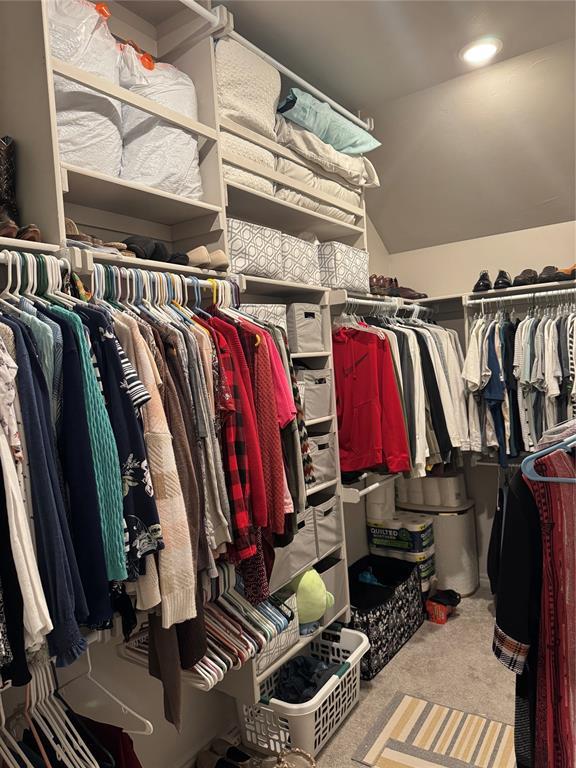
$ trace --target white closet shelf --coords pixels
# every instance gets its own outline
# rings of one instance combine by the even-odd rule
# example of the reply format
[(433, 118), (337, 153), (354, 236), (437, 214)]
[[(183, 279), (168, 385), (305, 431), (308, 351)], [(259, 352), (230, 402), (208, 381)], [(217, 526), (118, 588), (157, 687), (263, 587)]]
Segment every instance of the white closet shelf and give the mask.
[(182, 196), (176, 195), (135, 182), (128, 181), (91, 170), (84, 169), (62, 163), (64, 198), (66, 202), (125, 215), (169, 225), (179, 224), (198, 218), (218, 214), (222, 207), (201, 201), (192, 200)]
[(336, 478), (331, 480), (318, 484), (308, 487), (306, 491), (306, 495), (309, 496), (313, 495), (321, 491), (331, 487), (338, 484), (338, 479)]
[(352, 237), (357, 237), (364, 232), (364, 228), (359, 226), (338, 220), (321, 213), (312, 211), (290, 202), (282, 200), (263, 192), (227, 180), (228, 214), (232, 217), (247, 220), (269, 227), (279, 229), (287, 233), (297, 234), (303, 231), (313, 232), (320, 241), (329, 241)]
[(297, 352), (291, 354), (292, 359), (305, 359), (324, 358), (330, 356), (331, 352), (324, 350), (323, 351), (305, 352)]
[(83, 85), (143, 111), (151, 115), (156, 116), (165, 121), (199, 135), (213, 142), (218, 141), (218, 134), (215, 129), (166, 107), (161, 104), (120, 86), (99, 76), (95, 75), (56, 58), (52, 57), (51, 61), (53, 72), (79, 84)]
[(142, 259), (136, 257), (112, 254), (93, 250), (82, 251), (90, 257), (93, 263), (109, 264), (120, 267), (135, 267), (139, 269), (146, 270), (167, 272), (195, 276), (202, 278), (207, 278), (211, 277), (223, 279), (227, 276), (225, 272), (218, 272), (213, 270), (203, 269), (196, 267)]
[(479, 302), (484, 298), (503, 298), (533, 294), (534, 293), (542, 293), (554, 290), (567, 290), (572, 289), (576, 290), (576, 280), (567, 280), (558, 282), (538, 283), (527, 286), (512, 286), (511, 288), (474, 293), (468, 293), (463, 295), (463, 300), (469, 302), (475, 301)]
[(309, 420), (306, 420), (306, 426), (308, 427), (318, 425), (330, 421), (334, 418), (334, 414), (330, 414), (330, 415)]
[(241, 293), (246, 294), (243, 298), (244, 303), (251, 303), (245, 296), (259, 296), (279, 298), (289, 298), (296, 302), (300, 296), (305, 296), (310, 299), (317, 298), (325, 293), (327, 289), (322, 286), (279, 280), (268, 278), (245, 275), (239, 275), (239, 282)]
[[(343, 485), (341, 493), (343, 503), (357, 504), (366, 496), (382, 487), (388, 483), (394, 481), (400, 474), (391, 474), (389, 475), (382, 475), (380, 480), (371, 483), (367, 486), (363, 488), (359, 488)], [(363, 480), (368, 476), (366, 472), (359, 480)]]
[(53, 244), (41, 242), (34, 242), (20, 239), (0, 237), (0, 250), (6, 249), (10, 250), (36, 252), (57, 252), (62, 246)]

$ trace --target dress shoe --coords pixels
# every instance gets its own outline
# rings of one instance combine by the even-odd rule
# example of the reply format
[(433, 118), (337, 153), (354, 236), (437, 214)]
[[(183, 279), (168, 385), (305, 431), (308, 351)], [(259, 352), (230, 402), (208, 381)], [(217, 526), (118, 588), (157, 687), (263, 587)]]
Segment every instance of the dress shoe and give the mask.
[(492, 284), (489, 275), (488, 271), (481, 271), (479, 278), (475, 284), (473, 288), (473, 293), (483, 292), (488, 291), (492, 289)]
[(556, 282), (557, 278), (558, 270), (556, 266), (546, 266), (542, 271), (538, 277), (536, 282), (541, 283)]
[(416, 300), (428, 298), (427, 294), (415, 291), (409, 287), (397, 286), (398, 294), (401, 298), (411, 300)]
[(507, 288), (511, 287), (512, 283), (510, 274), (503, 270), (500, 270), (494, 284), (494, 289), (498, 290)]
[(375, 296), (377, 293), (377, 285), (378, 275), (374, 274), (370, 275), (369, 282), (370, 289), (370, 293), (374, 294)]
[(524, 269), (521, 273), (514, 278), (513, 285), (517, 287), (531, 285), (536, 283), (538, 278), (538, 274), (536, 270), (530, 269)]
[(576, 280), (576, 263), (570, 267), (558, 269), (558, 280)]
[(389, 277), (379, 276), (378, 279), (378, 283), (379, 295), (383, 296), (394, 297), (399, 297), (397, 282), (394, 278)]

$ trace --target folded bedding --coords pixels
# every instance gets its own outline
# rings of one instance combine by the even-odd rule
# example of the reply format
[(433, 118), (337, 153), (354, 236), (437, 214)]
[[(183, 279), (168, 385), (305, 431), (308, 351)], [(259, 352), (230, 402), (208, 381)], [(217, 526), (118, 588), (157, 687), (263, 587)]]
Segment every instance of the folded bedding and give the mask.
[(326, 204), (290, 188), (277, 185), (275, 196), (279, 199), (289, 202), (311, 211), (322, 214), (346, 223), (353, 224), (357, 223), (354, 215), (334, 206)]
[(291, 121), (310, 131), (337, 150), (349, 155), (359, 155), (380, 147), (380, 142), (363, 129), (333, 110), (330, 106), (298, 88), (293, 88), (279, 106), (278, 111)]
[(280, 76), (277, 70), (241, 44), (228, 38), (222, 38), (216, 45), (215, 54), (218, 98), (220, 115), (275, 141), (275, 121), (281, 86)]
[[(251, 142), (226, 132), (221, 132), (221, 146), (224, 153), (228, 152), (242, 158), (249, 160), (272, 170), (275, 168), (275, 156), (270, 152)], [(274, 183), (264, 177), (237, 167), (228, 163), (224, 159), (223, 172), (225, 180), (237, 183), (250, 188), (270, 195), (274, 194)]]
[(318, 167), (318, 173), (328, 173), (338, 177), (351, 185), (367, 188), (374, 188), (380, 185), (379, 178), (373, 165), (366, 157), (348, 155), (338, 151), (332, 146), (321, 140), (318, 136), (293, 122), (286, 120), (284, 116), (278, 114), (276, 118), (276, 135), (278, 143), (290, 149), (311, 163)]
[(356, 206), (361, 206), (361, 194), (360, 190), (354, 189), (349, 186), (334, 180), (318, 174), (306, 166), (283, 157), (277, 157), (276, 162), (276, 168), (277, 172), (282, 173), (304, 184), (313, 189), (330, 195), (343, 201), (343, 202)]

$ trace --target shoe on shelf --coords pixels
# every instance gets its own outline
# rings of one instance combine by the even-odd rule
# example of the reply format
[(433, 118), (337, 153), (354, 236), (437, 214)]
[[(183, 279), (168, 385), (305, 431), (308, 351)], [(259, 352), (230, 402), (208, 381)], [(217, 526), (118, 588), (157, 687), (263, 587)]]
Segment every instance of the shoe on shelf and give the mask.
[(390, 277), (378, 276), (378, 283), (379, 295), (383, 296), (392, 297), (399, 297), (398, 285), (395, 279)]
[(400, 297), (404, 299), (412, 300), (416, 301), (416, 300), (428, 298), (427, 294), (416, 291), (408, 287), (399, 286), (397, 289)]
[(481, 271), (478, 279), (473, 288), (473, 293), (476, 293), (488, 291), (492, 289), (492, 284), (487, 270)]
[(0, 207), (0, 237), (11, 238), (16, 238), (18, 231), (18, 226), (9, 214), (5, 207)]
[(503, 270), (500, 270), (494, 284), (494, 289), (498, 290), (503, 289), (509, 288), (512, 286), (512, 282), (510, 274)]
[(558, 280), (562, 281), (565, 280), (576, 280), (576, 264), (574, 264), (570, 267), (564, 268), (559, 269), (557, 273), (558, 277)]
[(556, 282), (557, 280), (558, 270), (556, 266), (546, 266), (542, 271), (538, 277), (536, 282), (541, 283)]
[(83, 242), (92, 245), (93, 243), (93, 237), (85, 233), (80, 232), (75, 222), (69, 218), (65, 218), (65, 227), (66, 237), (72, 240), (79, 242)]
[(538, 274), (536, 270), (532, 269), (524, 269), (521, 273), (514, 278), (513, 285), (517, 287), (531, 285), (536, 283), (538, 278)]
[(378, 275), (374, 274), (370, 275), (369, 281), (370, 291), (371, 294), (377, 295), (377, 287)]

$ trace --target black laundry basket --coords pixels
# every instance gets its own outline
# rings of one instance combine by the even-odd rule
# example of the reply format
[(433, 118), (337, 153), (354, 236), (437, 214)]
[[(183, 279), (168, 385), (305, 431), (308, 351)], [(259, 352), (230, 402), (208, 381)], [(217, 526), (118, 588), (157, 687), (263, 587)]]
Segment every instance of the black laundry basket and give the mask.
[[(367, 556), (358, 561), (349, 568), (351, 615), (350, 627), (361, 631), (368, 636), (371, 646), (361, 661), (361, 678), (369, 681), (378, 674), (412, 636), (423, 623), (424, 615), (418, 566), (414, 564), (390, 558)], [(369, 568), (382, 586), (363, 583), (359, 581), (359, 574)]]

